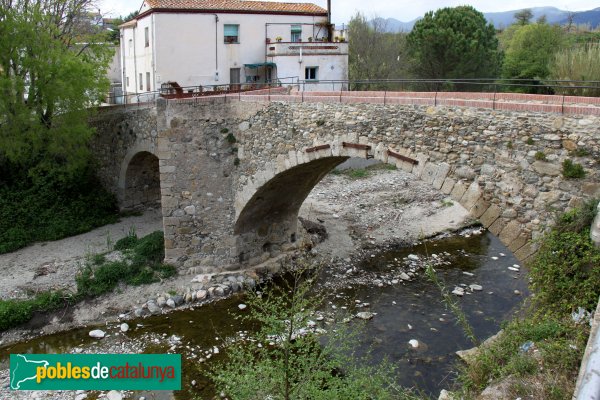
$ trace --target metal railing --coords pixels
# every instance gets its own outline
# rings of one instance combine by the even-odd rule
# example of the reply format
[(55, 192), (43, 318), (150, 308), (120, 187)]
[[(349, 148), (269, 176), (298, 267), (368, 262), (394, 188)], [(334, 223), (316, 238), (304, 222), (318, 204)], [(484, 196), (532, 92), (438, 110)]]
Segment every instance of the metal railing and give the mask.
[(205, 85), (189, 86), (163, 86), (160, 90), (134, 93), (119, 94), (109, 93), (102, 101), (102, 106), (111, 105), (143, 104), (152, 102), (159, 98), (174, 99), (180, 99), (202, 97), (236, 94), (285, 86), (297, 87), (299, 83), (299, 76), (278, 78), (267, 82), (251, 82), (228, 84)]
[(381, 91), (444, 92), (469, 92), (537, 94), (600, 97), (600, 81), (568, 80), (545, 80), (541, 81), (529, 79), (472, 79), (414, 79), (340, 80), (300, 80), (297, 87), (301, 91), (313, 91), (317, 86), (320, 90), (343, 91)]
[(370, 80), (301, 80), (298, 76), (280, 78), (266, 82), (254, 82), (165, 88), (155, 91), (117, 95), (110, 95), (105, 98), (104, 105), (123, 104), (143, 104), (161, 98), (176, 99), (235, 94), (240, 94), (253, 91), (284, 87), (290, 87), (300, 92), (326, 91), (339, 92), (341, 97), (343, 92), (352, 92), (375, 91), (384, 93), (384, 96), (398, 92), (422, 92), (439, 93), (450, 92), (483, 93), (493, 94), (493, 100), (496, 101), (496, 94), (505, 93), (522, 94), (561, 95), (563, 99), (568, 96), (600, 97), (600, 81), (566, 80), (547, 80), (541, 82), (525, 79), (516, 80), (484, 79), (392, 79)]

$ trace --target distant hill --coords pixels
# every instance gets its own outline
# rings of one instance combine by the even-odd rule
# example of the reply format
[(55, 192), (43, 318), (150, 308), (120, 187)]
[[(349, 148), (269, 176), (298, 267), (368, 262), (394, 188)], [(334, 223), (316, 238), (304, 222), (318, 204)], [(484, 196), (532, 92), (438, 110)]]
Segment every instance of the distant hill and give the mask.
[[(539, 17), (545, 16), (548, 23), (553, 24), (567, 19), (569, 12), (561, 10), (554, 7), (533, 7), (529, 9), (532, 11), (533, 17), (530, 21), (535, 22)], [(522, 9), (514, 10), (502, 12), (484, 13), (486, 20), (491, 23), (497, 28), (504, 28), (514, 23), (514, 14)]]
[(403, 22), (398, 20), (394, 18), (376, 18), (370, 22), (380, 24), (384, 26), (388, 32), (409, 32), (413, 27), (416, 21), (420, 19), (420, 17), (412, 21), (407, 22)]
[[(532, 22), (534, 22), (540, 17), (545, 16), (548, 23), (555, 24), (567, 24), (570, 12), (553, 7), (532, 7), (531, 10), (533, 15)], [(409, 32), (420, 18), (415, 19), (411, 21), (404, 22), (394, 18), (375, 18), (372, 22), (383, 24), (388, 32)], [(497, 28), (503, 28), (514, 23), (514, 14), (523, 9), (500, 12), (496, 12), (484, 13), (484, 17)], [(574, 23), (579, 24), (589, 24), (593, 28), (600, 26), (600, 8), (587, 11), (575, 12), (573, 19)]]
[[(600, 8), (595, 8), (597, 9), (592, 10), (574, 13), (573, 22), (576, 24), (587, 24), (589, 23), (592, 29), (596, 28), (600, 26)], [(558, 22), (561, 24), (568, 24), (568, 17)]]

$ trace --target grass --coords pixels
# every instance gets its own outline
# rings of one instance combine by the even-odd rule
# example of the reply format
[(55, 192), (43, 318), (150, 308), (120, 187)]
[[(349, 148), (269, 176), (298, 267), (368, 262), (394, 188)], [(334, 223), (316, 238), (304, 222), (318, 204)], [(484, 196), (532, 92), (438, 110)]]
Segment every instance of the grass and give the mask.
[(99, 265), (86, 264), (76, 278), (78, 291), (77, 295), (86, 298), (94, 297), (112, 291), (121, 282), (135, 286), (155, 282), (173, 276), (176, 272), (175, 267), (161, 263), (164, 256), (164, 239), (162, 231), (157, 231), (140, 239), (134, 234), (130, 234), (116, 242), (115, 249), (124, 252), (124, 260), (105, 262)]
[(37, 294), (34, 298), (25, 300), (12, 300), (0, 301), (0, 331), (4, 331), (27, 322), (31, 319), (36, 312), (46, 312), (55, 310), (71, 303), (71, 297), (59, 291), (55, 292), (45, 292)]
[(565, 159), (562, 164), (562, 173), (565, 178), (570, 179), (579, 179), (585, 177), (586, 173), (581, 164), (574, 163), (569, 159)]
[(330, 173), (337, 175), (342, 175), (354, 180), (366, 178), (372, 175), (374, 171), (385, 170), (395, 170), (397, 169), (395, 165), (384, 163), (379, 163), (363, 168), (350, 168), (342, 170), (335, 169)]
[[(469, 364), (460, 366), (458, 378), (459, 398), (473, 399), (490, 383), (508, 379), (508, 394), (513, 398), (532, 395), (537, 399), (555, 400), (569, 398), (572, 393), (589, 332), (588, 323), (574, 323), (570, 313), (580, 307), (590, 311), (595, 309), (600, 293), (600, 251), (590, 240), (590, 225), (594, 217), (598, 201), (590, 201), (581, 208), (564, 213), (558, 218), (556, 226), (541, 239), (539, 251), (529, 263), (532, 296), (522, 315), (505, 324), (503, 333), (491, 345), (483, 347)], [(524, 351), (521, 346), (529, 341), (534, 343), (534, 350)]]
[(442, 199), (441, 201), (441, 205), (445, 207), (451, 207), (455, 204), (454, 203), (452, 200), (448, 199)]
[(107, 261), (105, 255), (97, 254), (88, 257), (84, 266), (76, 277), (77, 289), (76, 293), (52, 292), (45, 292), (37, 294), (34, 298), (25, 300), (0, 300), (0, 331), (4, 331), (22, 324), (30, 320), (36, 312), (48, 312), (53, 311), (61, 307), (73, 304), (82, 300), (92, 298), (114, 290), (119, 284), (123, 283), (135, 286), (154, 282), (171, 277), (176, 274), (176, 267), (162, 263), (164, 256), (163, 232), (157, 231), (139, 239), (132, 231), (124, 238), (115, 243), (114, 249), (123, 252), (123, 259), (119, 261)]

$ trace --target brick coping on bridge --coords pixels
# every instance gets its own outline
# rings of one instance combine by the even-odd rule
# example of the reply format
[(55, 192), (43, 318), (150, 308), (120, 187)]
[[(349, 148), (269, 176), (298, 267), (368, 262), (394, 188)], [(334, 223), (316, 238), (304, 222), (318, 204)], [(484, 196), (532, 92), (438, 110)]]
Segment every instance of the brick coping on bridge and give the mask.
[[(291, 91), (283, 86), (278, 88), (264, 89), (243, 93), (175, 99), (169, 99), (170, 102), (183, 103), (206, 103), (236, 101), (263, 102), (328, 103), (356, 104), (361, 103), (390, 105), (394, 104), (402, 105), (449, 106), (491, 109), (502, 111), (524, 111), (553, 113), (573, 115), (600, 115), (600, 97), (592, 97), (557, 95), (542, 95), (511, 93), (463, 92), (409, 92), (379, 91), (319, 91), (309, 92)], [(143, 107), (155, 103), (151, 102), (104, 106), (106, 109)]]
[[(574, 115), (600, 115), (600, 97), (590, 97), (551, 95), (538, 95), (511, 93), (436, 92), (345, 91), (293, 92), (288, 94), (285, 88), (266, 89), (249, 93), (219, 96), (226, 101), (231, 100), (264, 102), (275, 101), (292, 102), (342, 103), (351, 104), (361, 103), (378, 104), (423, 105), (436, 106), (453, 106), (491, 109), (503, 111), (524, 111), (554, 113)], [(179, 102), (214, 102), (214, 98), (200, 98), (173, 100)]]

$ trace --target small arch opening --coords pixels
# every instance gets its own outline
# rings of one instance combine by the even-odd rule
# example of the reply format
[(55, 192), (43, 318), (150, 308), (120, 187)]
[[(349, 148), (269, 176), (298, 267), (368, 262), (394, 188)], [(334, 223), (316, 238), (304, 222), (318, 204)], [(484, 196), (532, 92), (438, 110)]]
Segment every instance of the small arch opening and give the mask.
[(125, 176), (125, 187), (123, 204), (120, 206), (124, 210), (136, 210), (155, 209), (161, 207), (160, 173), (159, 168), (159, 160), (154, 154), (145, 151), (136, 154), (129, 163)]
[(291, 243), (295, 243), (296, 241), (296, 233), (292, 233), (290, 236), (290, 241)]
[(263, 253), (271, 252), (272, 244), (268, 242), (264, 244), (263, 243), (262, 249)]

